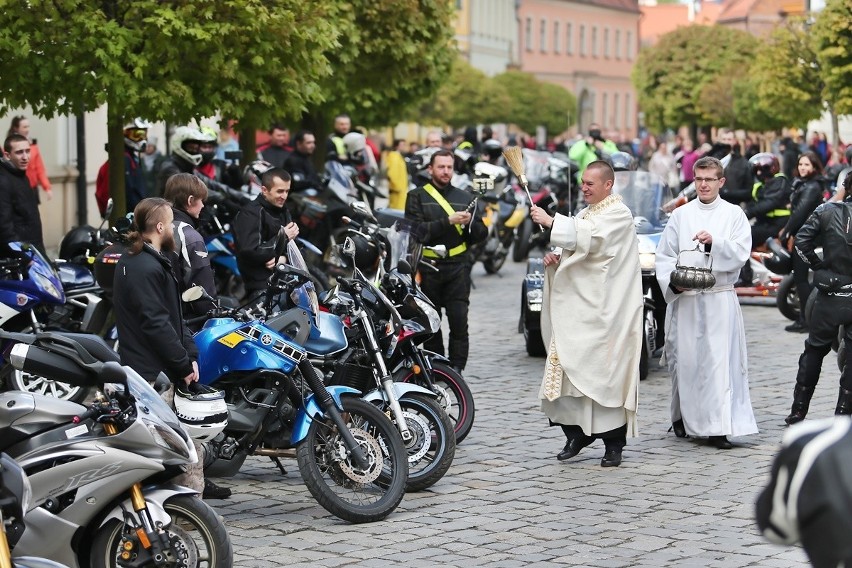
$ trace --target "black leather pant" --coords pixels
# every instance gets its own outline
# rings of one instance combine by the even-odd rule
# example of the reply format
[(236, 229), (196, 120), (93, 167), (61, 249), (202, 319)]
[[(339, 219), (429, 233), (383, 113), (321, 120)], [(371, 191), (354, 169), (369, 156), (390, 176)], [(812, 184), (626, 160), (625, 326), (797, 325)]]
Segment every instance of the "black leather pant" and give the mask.
[[(469, 300), (471, 285), (470, 271), (472, 266), (466, 262), (444, 262), (438, 264), (439, 272), (425, 270), (421, 271), (421, 287), (423, 291), (435, 305), (439, 313), (444, 309), (449, 325), (448, 357), (452, 366), (463, 369), (467, 362), (469, 350), (468, 323)], [(424, 347), (439, 354), (444, 355), (443, 335), (440, 330), (424, 343)]]
[(799, 367), (796, 379), (797, 384), (811, 389), (817, 385), (820, 375), (822, 364), (825, 357), (831, 350), (832, 344), (838, 334), (838, 327), (843, 326), (846, 349), (846, 363), (840, 379), (840, 386), (848, 390), (852, 390), (852, 297), (840, 297), (818, 292), (809, 323), (809, 333), (805, 343), (805, 348), (799, 360)]

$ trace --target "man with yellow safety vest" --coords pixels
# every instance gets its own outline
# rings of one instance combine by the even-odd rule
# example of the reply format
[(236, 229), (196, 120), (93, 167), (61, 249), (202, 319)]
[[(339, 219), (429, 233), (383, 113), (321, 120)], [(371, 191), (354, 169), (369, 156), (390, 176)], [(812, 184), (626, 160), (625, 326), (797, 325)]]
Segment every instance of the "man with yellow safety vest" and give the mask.
[(326, 159), (339, 161), (344, 163), (348, 161), (348, 154), (342, 138), (351, 131), (351, 118), (346, 114), (340, 114), (334, 117), (334, 132), (330, 134), (326, 142)]
[[(767, 239), (777, 236), (788, 220), (791, 213), (789, 206), (792, 187), (791, 182), (780, 170), (779, 159), (773, 153), (758, 153), (748, 160), (755, 178), (752, 190), (751, 199), (745, 206), (744, 211), (749, 220), (754, 219), (752, 227), (752, 239), (753, 247), (763, 245)], [(751, 286), (753, 282), (753, 273), (749, 260), (743, 268), (740, 279), (736, 286)]]
[[(470, 193), (454, 187), (450, 184), (453, 174), (454, 156), (452, 152), (441, 149), (432, 155), (428, 169), (431, 179), (423, 186), (408, 192), (404, 217), (411, 222), (413, 236), (425, 246), (446, 246), (446, 255), (441, 255), (425, 248), (423, 257), (434, 263), (438, 271), (426, 270), (421, 271), (421, 288), (440, 312), (445, 309), (449, 327), (448, 357), (452, 366), (461, 373), (466, 364), (469, 350), (468, 327), (469, 298), (471, 286), (470, 274), (473, 260), (469, 247), (484, 240), (487, 235), (487, 229), (472, 207), (474, 196)], [(440, 331), (425, 342), (424, 348), (444, 355), (443, 337)]]

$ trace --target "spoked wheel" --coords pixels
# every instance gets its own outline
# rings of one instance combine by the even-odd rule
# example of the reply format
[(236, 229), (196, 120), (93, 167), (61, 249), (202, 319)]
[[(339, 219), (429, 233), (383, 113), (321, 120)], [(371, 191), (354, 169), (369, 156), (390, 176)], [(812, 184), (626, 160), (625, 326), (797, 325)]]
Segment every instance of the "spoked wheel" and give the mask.
[[(440, 404), (452, 422), (456, 438), (456, 444), (461, 443), (469, 433), (474, 422), (475, 408), (472, 392), (463, 377), (451, 367), (443, 363), (433, 361), (433, 384)], [(403, 368), (393, 379), (402, 382), (408, 382), (429, 388), (428, 382), (408, 369)]]
[(365, 469), (358, 467), (349, 456), (344, 442), (333, 422), (329, 418), (314, 417), (305, 438), (298, 446), (297, 459), (302, 478), (313, 496), (325, 509), (339, 518), (355, 523), (371, 522), (383, 519), (395, 509), (403, 497), (408, 476), (407, 451), (394, 424), (377, 408), (364, 400), (349, 396), (341, 398), (343, 409), (342, 416), (350, 431), (369, 461)]
[(453, 462), (456, 444), (452, 422), (436, 399), (417, 393), (409, 393), (399, 400), (411, 437), (409, 441), (404, 441), (407, 450), (409, 473), (406, 490), (412, 492), (428, 488), (442, 478)]
[[(178, 495), (167, 500), (163, 507), (173, 521), (165, 528), (169, 544), (169, 553), (174, 560), (168, 565), (183, 568), (230, 568), (233, 564), (233, 549), (225, 528), (212, 508), (199, 498), (186, 495)], [(103, 526), (96, 535), (92, 544), (90, 564), (93, 568), (110, 568), (133, 565), (154, 565), (153, 559), (146, 561), (145, 556), (147, 552), (137, 540), (136, 531), (118, 520)]]
[(0, 371), (0, 378), (4, 385), (4, 390), (14, 390), (49, 396), (81, 404), (88, 397), (89, 389), (49, 379), (27, 372), (16, 369), (9, 365), (4, 365)]

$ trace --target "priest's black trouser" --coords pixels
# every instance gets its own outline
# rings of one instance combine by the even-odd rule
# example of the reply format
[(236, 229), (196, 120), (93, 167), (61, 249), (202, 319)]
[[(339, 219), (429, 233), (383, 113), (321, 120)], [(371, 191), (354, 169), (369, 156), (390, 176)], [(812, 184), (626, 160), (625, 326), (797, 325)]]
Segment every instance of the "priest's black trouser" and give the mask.
[[(446, 311), (449, 328), (448, 357), (452, 366), (463, 370), (468, 359), (469, 347), (468, 324), (469, 298), (471, 287), (470, 273), (472, 268), (470, 262), (437, 262), (438, 272), (425, 269), (421, 271), (421, 288), (437, 308), (440, 315), (442, 308)], [(444, 351), (443, 336), (440, 330), (423, 344), (426, 349), (443, 355)]]
[[(588, 437), (578, 425), (560, 425), (568, 440), (576, 438), (586, 438), (589, 443), (595, 439), (603, 439), (606, 449), (623, 449), (626, 444), (626, 440), (627, 424), (617, 428), (606, 432), (594, 434)], [(556, 425), (552, 421), (551, 425)]]
[(799, 360), (799, 366), (796, 379), (797, 385), (812, 388), (816, 386), (819, 379), (824, 358), (831, 350), (832, 345), (838, 334), (838, 327), (843, 326), (846, 349), (846, 359), (845, 366), (840, 379), (840, 386), (847, 390), (852, 390), (852, 297), (845, 297), (826, 294), (822, 292), (818, 292), (809, 321), (809, 333), (805, 343), (805, 348)]

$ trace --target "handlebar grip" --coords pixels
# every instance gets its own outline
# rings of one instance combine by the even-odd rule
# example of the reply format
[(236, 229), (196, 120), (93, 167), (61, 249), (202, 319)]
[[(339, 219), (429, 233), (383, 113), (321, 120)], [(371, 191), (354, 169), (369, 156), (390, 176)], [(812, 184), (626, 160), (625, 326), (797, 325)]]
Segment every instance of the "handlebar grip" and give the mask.
[(84, 412), (79, 415), (73, 417), (71, 423), (78, 424), (89, 418), (93, 417), (98, 414), (100, 409), (94, 406)]

